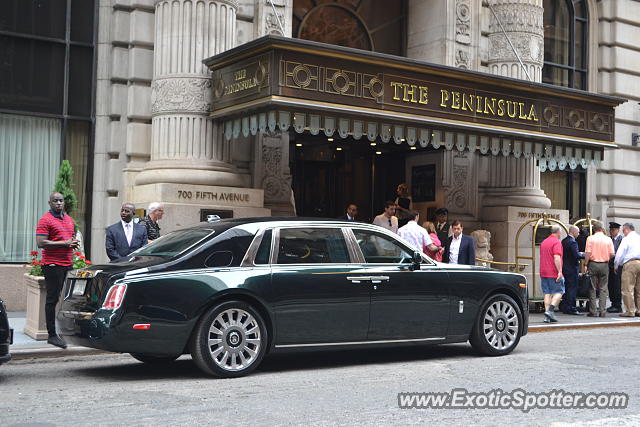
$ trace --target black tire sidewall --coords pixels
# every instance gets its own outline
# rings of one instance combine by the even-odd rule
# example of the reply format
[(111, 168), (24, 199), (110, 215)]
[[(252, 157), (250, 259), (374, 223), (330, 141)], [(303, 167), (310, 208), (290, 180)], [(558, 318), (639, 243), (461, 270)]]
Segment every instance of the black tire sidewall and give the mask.
[[(268, 344), (268, 339), (267, 330), (263, 319), (259, 312), (250, 305), (242, 301), (226, 301), (215, 306), (205, 313), (197, 324), (191, 346), (191, 351), (192, 357), (200, 369), (211, 375), (222, 378), (229, 378), (240, 377), (248, 374), (257, 368), (265, 355)], [(239, 371), (228, 371), (221, 368), (214, 362), (207, 344), (208, 332), (211, 324), (220, 313), (230, 309), (238, 309), (243, 310), (251, 314), (256, 320), (260, 329), (261, 339), (261, 345), (255, 360), (251, 365), (244, 369)]]
[[(511, 353), (518, 345), (522, 335), (523, 323), (523, 318), (522, 311), (516, 301), (511, 297), (505, 294), (496, 294), (489, 297), (482, 305), (473, 327), (472, 333), (470, 338), (470, 342), (474, 349), (480, 353), (487, 356), (501, 356)], [(483, 320), (489, 306), (497, 301), (503, 301), (509, 303), (516, 311), (518, 319), (518, 330), (515, 342), (507, 349), (503, 350), (499, 350), (491, 346), (487, 341), (484, 335), (483, 326), (484, 322)]]

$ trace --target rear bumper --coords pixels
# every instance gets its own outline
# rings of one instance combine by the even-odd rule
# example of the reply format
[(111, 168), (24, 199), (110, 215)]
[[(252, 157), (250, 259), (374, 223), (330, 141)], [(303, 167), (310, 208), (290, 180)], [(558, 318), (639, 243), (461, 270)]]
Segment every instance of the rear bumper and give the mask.
[[(136, 353), (163, 356), (173, 356), (182, 354), (186, 344), (183, 332), (186, 325), (160, 325), (138, 317), (122, 315), (110, 310), (100, 310), (92, 314), (73, 312), (61, 310), (57, 317), (57, 326), (58, 334), (71, 344), (113, 352), (126, 353)], [(152, 324), (151, 330), (134, 330), (133, 325), (137, 323), (148, 323)]]

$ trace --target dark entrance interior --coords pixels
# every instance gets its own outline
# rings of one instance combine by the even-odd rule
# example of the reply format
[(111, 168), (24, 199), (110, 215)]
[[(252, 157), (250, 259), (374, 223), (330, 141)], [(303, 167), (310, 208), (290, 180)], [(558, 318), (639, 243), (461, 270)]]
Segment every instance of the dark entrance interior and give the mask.
[(345, 214), (347, 205), (354, 202), (359, 208), (358, 220), (371, 222), (375, 216), (382, 212), (385, 200), (395, 200), (397, 185), (405, 182), (405, 157), (413, 152), (427, 150), (417, 146), (411, 147), (405, 142), (396, 145), (393, 141), (386, 143), (379, 142), (371, 143), (365, 136), (358, 140), (351, 138), (328, 138), (323, 134), (315, 136), (308, 133), (298, 134), (290, 132), (290, 169), (293, 176), (293, 187), (296, 203), (297, 216), (337, 218)]

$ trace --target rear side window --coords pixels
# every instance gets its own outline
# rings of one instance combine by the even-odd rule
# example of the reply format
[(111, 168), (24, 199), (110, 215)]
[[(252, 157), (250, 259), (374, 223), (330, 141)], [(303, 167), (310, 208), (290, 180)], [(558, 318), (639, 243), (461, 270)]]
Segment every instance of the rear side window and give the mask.
[(350, 262), (346, 243), (340, 229), (326, 229), (324, 228), (312, 229), (284, 229), (280, 230), (277, 260), (277, 264), (291, 264), (344, 263)]
[(235, 267), (239, 266), (254, 236), (248, 235), (237, 236), (231, 235), (231, 237), (220, 241), (215, 244), (208, 250), (205, 262), (205, 266), (210, 268), (219, 267)]

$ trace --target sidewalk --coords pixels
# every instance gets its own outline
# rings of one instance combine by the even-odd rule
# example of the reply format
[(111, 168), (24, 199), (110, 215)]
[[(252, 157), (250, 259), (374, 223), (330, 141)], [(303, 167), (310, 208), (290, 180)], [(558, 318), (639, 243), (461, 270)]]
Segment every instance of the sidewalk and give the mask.
[[(67, 349), (61, 349), (48, 344), (44, 341), (37, 341), (24, 334), (23, 330), (26, 320), (26, 312), (8, 312), (10, 327), (14, 329), (14, 341), (10, 349), (12, 359), (16, 360), (30, 358), (53, 357), (106, 353), (100, 350), (70, 345)], [(556, 315), (559, 321), (555, 323), (544, 323), (544, 315), (540, 313), (529, 313), (529, 333), (550, 332), (557, 330), (634, 326), (640, 326), (640, 317), (632, 318), (621, 317), (617, 314), (608, 314), (606, 318), (594, 317), (587, 317), (586, 313), (578, 316), (564, 314), (557, 311)]]

